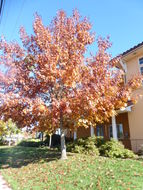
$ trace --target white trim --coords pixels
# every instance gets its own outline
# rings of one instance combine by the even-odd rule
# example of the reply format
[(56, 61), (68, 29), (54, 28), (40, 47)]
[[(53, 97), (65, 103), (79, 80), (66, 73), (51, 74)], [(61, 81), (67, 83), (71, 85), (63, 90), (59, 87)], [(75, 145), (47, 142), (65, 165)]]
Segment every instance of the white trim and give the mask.
[(131, 112), (131, 107), (132, 109), (133, 105), (126, 107), (119, 110), (116, 110), (116, 113), (122, 113)]
[(113, 139), (118, 140), (117, 133), (116, 119), (116, 117), (114, 116), (112, 116), (112, 127)]
[(94, 129), (91, 125), (90, 127), (90, 135), (93, 136), (94, 136)]
[(142, 66), (139, 61), (142, 57), (143, 59), (143, 56), (139, 56), (138, 59), (139, 72), (141, 75), (141, 71), (140, 68), (143, 67), (143, 63)]
[(60, 128), (57, 128), (55, 134), (60, 135), (61, 133), (61, 132)]
[(126, 63), (121, 60), (120, 59), (120, 63), (125, 72), (126, 74), (127, 72), (127, 67)]
[[(122, 123), (118, 123), (117, 125), (116, 123), (117, 135), (118, 139), (124, 139), (124, 131), (123, 124)], [(122, 127), (123, 137), (118, 137), (118, 128), (119, 130), (121, 125)], [(113, 130), (111, 135), (110, 131), (110, 128), (112, 128), (112, 124), (110, 125), (109, 126), (109, 138), (113, 138)]]
[(122, 55), (123, 58), (129, 55), (130, 54), (134, 53), (135, 52), (139, 50), (137, 49), (142, 49), (143, 47), (143, 45), (140, 46), (130, 51), (124, 55)]
[(78, 132), (74, 131), (74, 140), (78, 139), (77, 138), (77, 133)]

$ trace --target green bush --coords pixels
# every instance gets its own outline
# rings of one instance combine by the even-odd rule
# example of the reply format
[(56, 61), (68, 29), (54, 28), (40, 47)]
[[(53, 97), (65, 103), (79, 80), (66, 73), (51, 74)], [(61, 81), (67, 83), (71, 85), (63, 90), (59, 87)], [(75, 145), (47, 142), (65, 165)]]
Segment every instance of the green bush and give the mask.
[(143, 145), (141, 145), (141, 146), (137, 153), (139, 156), (143, 156)]
[(101, 145), (105, 144), (106, 141), (105, 140), (102, 136), (96, 136), (98, 137), (95, 136), (91, 136), (93, 137), (89, 137), (85, 140), (94, 142), (95, 146), (99, 148)]
[(133, 153), (133, 151), (126, 149), (124, 149), (124, 158), (137, 158), (138, 156), (137, 155)]
[(104, 156), (112, 158), (135, 158), (137, 157), (133, 152), (129, 150), (124, 148), (124, 145), (120, 142), (113, 139), (111, 139), (111, 140), (102, 145), (99, 149), (101, 155)]
[(84, 146), (84, 153), (88, 154), (93, 155), (99, 156), (99, 151), (97, 147), (96, 147), (94, 142), (89, 140), (90, 141), (86, 140)]
[(94, 155), (98, 156), (99, 154), (99, 152), (96, 146), (95, 147), (95, 143), (94, 138), (90, 138), (90, 137), (86, 139), (78, 139), (75, 141), (71, 143), (68, 143), (67, 146), (67, 151), (77, 153), (82, 153), (87, 154)]
[(83, 146), (75, 145), (74, 148), (71, 149), (71, 152), (78, 153), (83, 153), (84, 151), (84, 147)]

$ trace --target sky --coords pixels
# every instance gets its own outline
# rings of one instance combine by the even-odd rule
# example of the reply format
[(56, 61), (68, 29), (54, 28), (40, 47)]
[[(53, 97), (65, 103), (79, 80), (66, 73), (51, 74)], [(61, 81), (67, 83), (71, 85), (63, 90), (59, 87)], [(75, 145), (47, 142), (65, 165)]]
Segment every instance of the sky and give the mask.
[[(96, 37), (100, 36), (105, 37), (109, 34), (112, 44), (110, 51), (113, 57), (125, 51), (143, 41), (143, 0), (5, 0), (4, 8), (2, 15), (0, 19), (0, 36), (4, 35), (7, 40), (10, 41), (15, 40), (19, 41), (19, 27), (24, 26), (27, 32), (30, 34), (33, 32), (32, 27), (35, 12), (41, 15), (44, 25), (49, 25), (51, 21), (56, 14), (58, 10), (62, 9), (66, 11), (68, 15), (71, 15), (74, 8), (78, 9), (81, 15), (88, 17), (92, 25), (92, 31), (96, 32)], [(96, 52), (96, 42), (87, 50), (95, 54)]]

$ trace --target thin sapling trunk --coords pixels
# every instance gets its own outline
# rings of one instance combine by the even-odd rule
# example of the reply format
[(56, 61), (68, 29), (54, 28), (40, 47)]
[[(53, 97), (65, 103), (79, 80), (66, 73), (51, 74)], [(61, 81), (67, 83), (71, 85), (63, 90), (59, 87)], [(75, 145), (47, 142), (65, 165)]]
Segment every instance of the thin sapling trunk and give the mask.
[(67, 159), (66, 149), (65, 138), (65, 129), (63, 127), (63, 116), (61, 112), (60, 114), (60, 123), (61, 137), (61, 159), (63, 160)]

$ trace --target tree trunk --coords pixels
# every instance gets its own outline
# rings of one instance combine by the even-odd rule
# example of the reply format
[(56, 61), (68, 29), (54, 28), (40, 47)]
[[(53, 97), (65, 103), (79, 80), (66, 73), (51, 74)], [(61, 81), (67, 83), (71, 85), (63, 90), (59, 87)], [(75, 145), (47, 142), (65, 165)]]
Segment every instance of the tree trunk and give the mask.
[(44, 136), (43, 132), (41, 132), (41, 140), (43, 143), (43, 136)]
[(50, 133), (49, 138), (49, 148), (51, 148), (52, 140), (52, 135)]
[(66, 149), (65, 138), (65, 129), (63, 127), (63, 116), (61, 111), (60, 116), (60, 123), (61, 137), (61, 159), (63, 160), (67, 159)]

